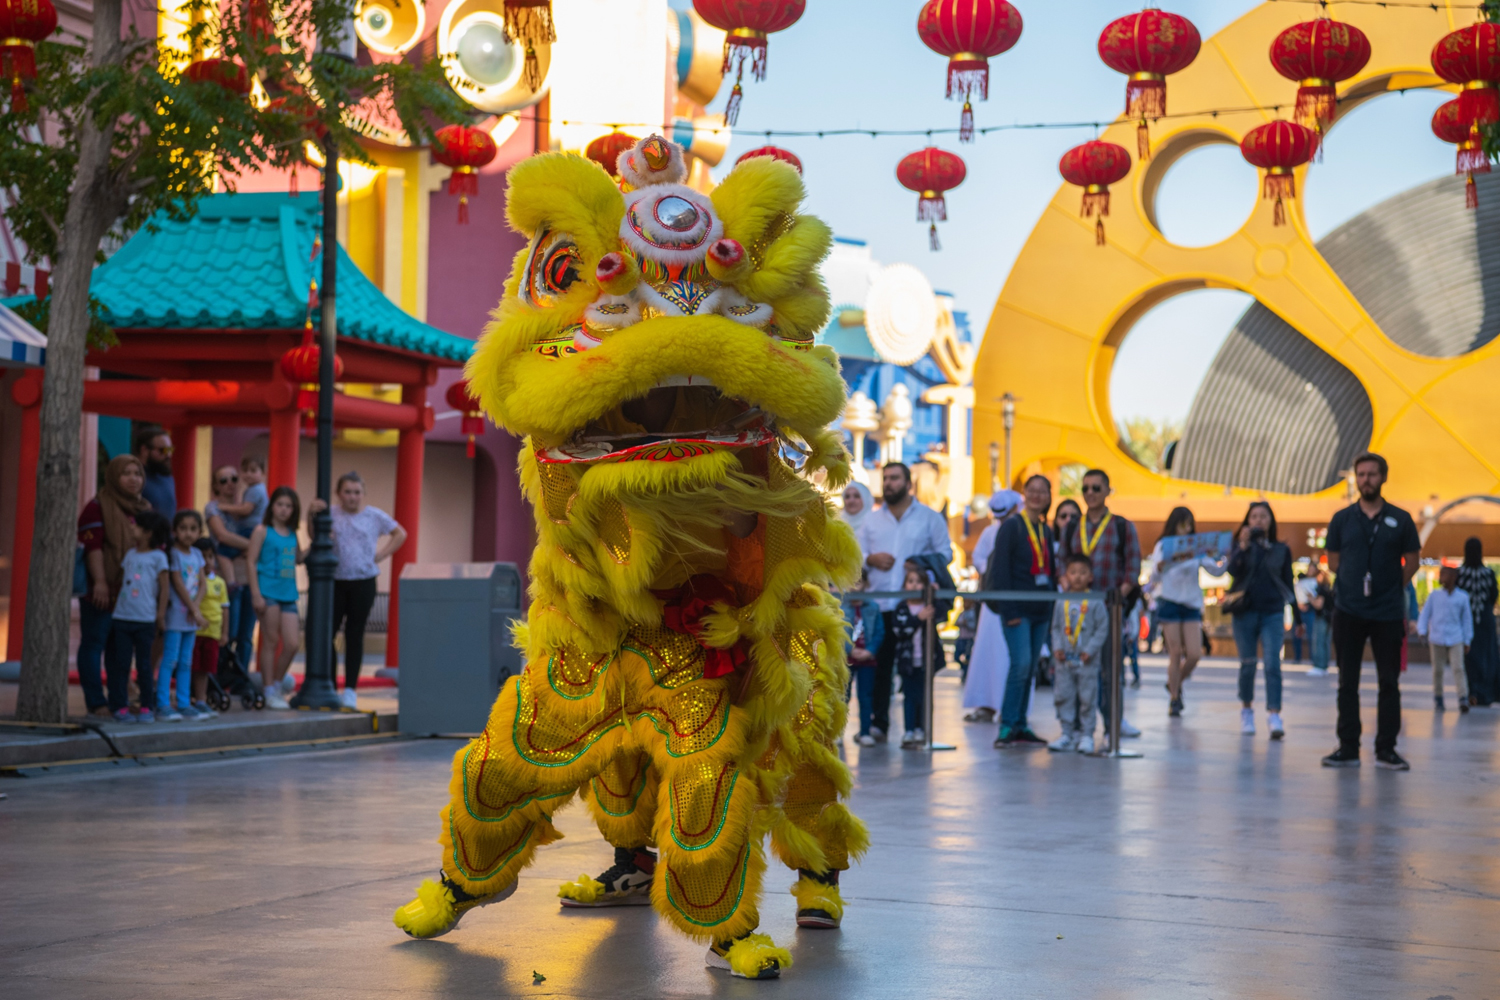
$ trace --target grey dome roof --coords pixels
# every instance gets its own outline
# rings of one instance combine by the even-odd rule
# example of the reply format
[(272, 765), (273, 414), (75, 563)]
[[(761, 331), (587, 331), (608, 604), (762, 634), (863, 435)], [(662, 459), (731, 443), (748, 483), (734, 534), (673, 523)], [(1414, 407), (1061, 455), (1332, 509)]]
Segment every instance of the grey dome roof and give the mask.
[[(1287, 493), (1311, 493), (1336, 484), (1355, 456), (1369, 447), (1374, 415), (1362, 386), (1348, 369), (1258, 302), (1252, 304), (1238, 320), (1218, 352), (1197, 392), (1173, 459), (1174, 477)], [(1319, 251), (1380, 328), (1394, 342), (1413, 353), (1441, 357), (1457, 356), (1481, 347), (1500, 334), (1500, 174), (1478, 176), (1480, 210), (1466, 209), (1461, 177), (1449, 177), (1422, 184), (1377, 205), (1335, 229), (1317, 244)]]

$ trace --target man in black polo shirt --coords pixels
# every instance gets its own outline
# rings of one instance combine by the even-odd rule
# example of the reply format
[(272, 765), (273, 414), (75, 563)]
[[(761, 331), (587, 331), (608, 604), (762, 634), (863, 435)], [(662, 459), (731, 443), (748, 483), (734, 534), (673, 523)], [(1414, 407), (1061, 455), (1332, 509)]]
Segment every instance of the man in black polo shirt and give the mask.
[[(1000, 523), (984, 581), (985, 590), (1056, 592), (1057, 575), (1054, 568), (1053, 537), (1046, 520), (1051, 504), (1051, 483), (1044, 475), (1033, 475), (1024, 486), (1025, 505), (1022, 511)], [(1021, 602), (990, 602), (989, 608), (1001, 618), (1010, 661), (1004, 692), (996, 748), (1046, 746), (1046, 742), (1029, 728), (1028, 711), (1035, 667), (1052, 618), (1054, 605), (1049, 601)]]
[(1336, 573), (1333, 631), (1339, 674), (1337, 733), (1340, 747), (1321, 761), (1326, 767), (1357, 767), (1360, 763), (1361, 728), (1359, 682), (1364, 647), (1368, 639), (1373, 651), (1378, 682), (1376, 767), (1409, 771), (1409, 764), (1394, 751), (1401, 722), (1399, 682), (1401, 644), (1406, 628), (1405, 589), (1418, 567), (1421, 541), (1410, 514), (1383, 501), (1381, 492), (1389, 471), (1385, 458), (1368, 452), (1355, 459), (1354, 470), (1360, 501), (1336, 513), (1328, 525), (1326, 545), (1330, 566)]

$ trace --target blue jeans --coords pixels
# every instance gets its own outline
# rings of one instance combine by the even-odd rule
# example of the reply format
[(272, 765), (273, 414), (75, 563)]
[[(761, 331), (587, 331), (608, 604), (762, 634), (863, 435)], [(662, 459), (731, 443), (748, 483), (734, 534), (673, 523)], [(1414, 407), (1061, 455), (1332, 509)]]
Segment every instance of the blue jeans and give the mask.
[[(875, 668), (873, 662), (865, 666), (858, 666), (850, 663), (850, 687), (858, 698), (859, 726), (859, 735), (867, 735), (871, 729), (873, 712), (873, 693)], [(846, 702), (850, 693), (846, 689)]]
[(1274, 612), (1246, 612), (1233, 617), (1233, 631), (1240, 658), (1238, 691), (1241, 704), (1253, 705), (1254, 697), (1258, 642), (1264, 663), (1266, 692), (1266, 708), (1268, 712), (1281, 712), (1282, 681), (1280, 659), (1284, 636), (1284, 616), (1282, 610)]
[(1304, 617), (1307, 627), (1310, 650), (1310, 660), (1313, 667), (1326, 670), (1330, 661), (1331, 630), (1329, 621), (1320, 615), (1313, 614)]
[(925, 696), (926, 674), (924, 669), (901, 673), (901, 681), (905, 726), (907, 731), (926, 728), (925, 711)]
[(196, 637), (196, 631), (167, 630), (164, 636), (163, 654), (157, 685), (157, 712), (165, 712), (170, 708), (172, 679), (175, 675), (177, 687), (177, 709), (186, 709), (190, 703), (190, 696), (192, 655)]
[(148, 709), (155, 704), (151, 649), (156, 632), (155, 622), (137, 622), (113, 620), (110, 636), (110, 642), (105, 659), (109, 697), (109, 708), (113, 711), (128, 707), (128, 688), (132, 659), (134, 659), (141, 706)]
[(79, 598), (80, 612), (80, 642), (77, 658), (77, 667), (87, 710), (91, 710), (108, 705), (101, 673), (101, 660), (108, 645), (112, 621), (111, 610), (101, 610), (93, 604), (88, 595)]
[(1017, 624), (1003, 623), (1002, 630), (1007, 646), (1010, 662), (1001, 709), (1000, 729), (1018, 732), (1029, 729), (1027, 715), (1034, 672), (1041, 648), (1046, 643), (1050, 620), (1022, 618)]

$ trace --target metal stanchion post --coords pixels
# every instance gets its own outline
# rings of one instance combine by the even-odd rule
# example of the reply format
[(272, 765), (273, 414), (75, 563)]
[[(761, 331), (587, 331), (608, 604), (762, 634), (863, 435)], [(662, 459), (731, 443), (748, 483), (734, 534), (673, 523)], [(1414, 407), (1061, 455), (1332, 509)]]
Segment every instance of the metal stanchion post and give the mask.
[(937, 646), (937, 626), (935, 610), (935, 585), (930, 581), (924, 586), (923, 597), (924, 604), (932, 613), (925, 623), (924, 634), (925, 700), (924, 750), (931, 751), (956, 750), (955, 745), (935, 743), (933, 734), (935, 661)]
[(1108, 645), (1110, 660), (1110, 672), (1109, 683), (1110, 697), (1109, 716), (1110, 746), (1108, 755), (1112, 758), (1137, 758), (1143, 756), (1139, 751), (1122, 749), (1121, 736), (1123, 713), (1123, 606), (1120, 592), (1113, 588), (1108, 592), (1107, 603), (1109, 614), (1109, 636)]

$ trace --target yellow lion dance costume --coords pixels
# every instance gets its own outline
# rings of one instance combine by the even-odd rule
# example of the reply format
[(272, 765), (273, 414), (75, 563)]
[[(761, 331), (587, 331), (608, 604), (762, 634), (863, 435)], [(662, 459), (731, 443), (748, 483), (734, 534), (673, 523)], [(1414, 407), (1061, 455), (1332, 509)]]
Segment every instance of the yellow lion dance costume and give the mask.
[(778, 857), (801, 876), (793, 887), (803, 926), (837, 926), (842, 910), (836, 875), (867, 847), (867, 831), (843, 804), (852, 780), (836, 751), (846, 719), (843, 618), (827, 584), (845, 586), (859, 574), (858, 544), (808, 480), (839, 488), (848, 477), (847, 454), (830, 428), (846, 396), (834, 352), (813, 342), (830, 309), (817, 269), (832, 239), (824, 223), (796, 212), (805, 194), (796, 169), (767, 157), (740, 163), (708, 198), (687, 187), (681, 149), (655, 135), (620, 155), (618, 184), (592, 161), (562, 153), (532, 157), (509, 172), (510, 225), (530, 237), (466, 374), (487, 412), (503, 427), (526, 436), (520, 473), (538, 525), (528, 618), (517, 634), (528, 665), (498, 696), (484, 733), (455, 755), (450, 804), (441, 813), (442, 874), (394, 917), (415, 938), (447, 933), (467, 910), (508, 897), (538, 847), (560, 838), (551, 816), (580, 795), (622, 866), (562, 887), (565, 905), (645, 901), (684, 932), (710, 944), (708, 964), (748, 978), (773, 978), (792, 958), (756, 929), (767, 833)]

